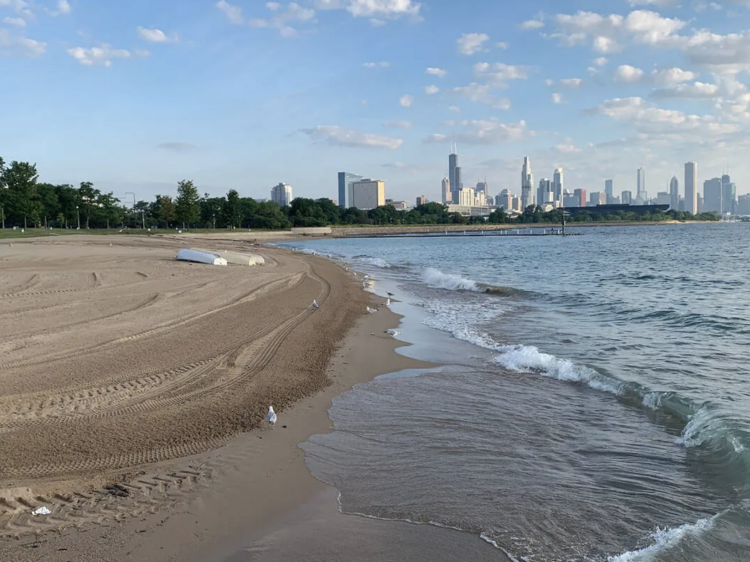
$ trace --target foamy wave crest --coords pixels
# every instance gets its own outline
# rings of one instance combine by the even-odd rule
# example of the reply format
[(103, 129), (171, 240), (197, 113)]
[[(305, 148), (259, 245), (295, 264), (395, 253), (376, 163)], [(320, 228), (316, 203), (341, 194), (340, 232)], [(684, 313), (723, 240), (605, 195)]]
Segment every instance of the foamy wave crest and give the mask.
[(320, 254), (316, 251), (310, 248), (305, 248), (298, 250), (299, 252), (310, 255), (318, 255)]
[(672, 548), (689, 536), (695, 536), (711, 528), (714, 520), (717, 516), (707, 519), (703, 519), (694, 524), (687, 524), (677, 528), (671, 529), (658, 529), (652, 535), (653, 544), (640, 550), (631, 551), (618, 555), (609, 557), (607, 562), (646, 562), (653, 559), (653, 556), (658, 553)]
[(354, 259), (359, 263), (364, 264), (372, 266), (379, 268), (392, 268), (391, 264), (384, 260), (380, 258), (369, 257), (365, 256), (361, 256)]
[(535, 346), (506, 346), (497, 349), (504, 352), (494, 358), (495, 362), (510, 370), (521, 372), (532, 372), (544, 375), (562, 381), (584, 383), (595, 389), (615, 394), (620, 394), (620, 388), (622, 383), (604, 376), (592, 369), (574, 364), (572, 361), (558, 358), (552, 355), (540, 352)]
[(423, 275), (423, 281), (431, 287), (441, 289), (458, 291), (460, 290), (478, 292), (485, 292), (475, 281), (453, 274), (446, 274), (435, 268), (428, 268)]

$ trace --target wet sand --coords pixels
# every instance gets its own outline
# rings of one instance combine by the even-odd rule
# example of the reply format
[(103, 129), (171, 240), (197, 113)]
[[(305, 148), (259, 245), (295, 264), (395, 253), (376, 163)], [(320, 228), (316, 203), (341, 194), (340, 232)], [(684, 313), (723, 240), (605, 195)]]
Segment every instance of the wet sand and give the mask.
[[(270, 540), (279, 528), (299, 526), (311, 508), (333, 526), (369, 524), (371, 545), (394, 543), (381, 525), (415, 527), (404, 523), (378, 522), (338, 514), (331, 490), (309, 474), (299, 445), (311, 435), (332, 429), (326, 412), (335, 396), (380, 374), (424, 365), (393, 352), (402, 344), (382, 332), (398, 324), (398, 317), (383, 306), (378, 314), (363, 314), (366, 305), (381, 304), (341, 267), (326, 260), (275, 249), (251, 249), (265, 256), (268, 265), (258, 268), (200, 266), (174, 262), (175, 250), (186, 245), (184, 240), (96, 237), (35, 240), (0, 248), (0, 339), (4, 354), (0, 370), (0, 536), (0, 560), (99, 561), (233, 560), (256, 541)], [(370, 560), (367, 550), (341, 544), (341, 560)], [(269, 402), (279, 410), (279, 422), (271, 429), (261, 423)], [(327, 559), (333, 537), (320, 534), (319, 560)], [(249, 251), (246, 242), (221, 242), (228, 250)], [(498, 553), (476, 537), (456, 533), (463, 540)], [(50, 516), (31, 516), (31, 510), (44, 504), (53, 511)], [(322, 306), (317, 312), (309, 308), (314, 297)], [(314, 525), (299, 532), (317, 534)]]

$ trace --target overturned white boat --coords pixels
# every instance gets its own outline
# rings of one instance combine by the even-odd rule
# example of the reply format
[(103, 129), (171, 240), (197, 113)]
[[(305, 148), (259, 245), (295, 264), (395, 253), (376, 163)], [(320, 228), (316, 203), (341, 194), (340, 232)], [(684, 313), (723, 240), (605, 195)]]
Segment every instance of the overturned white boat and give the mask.
[(214, 265), (223, 266), (227, 266), (227, 260), (214, 253), (189, 249), (183, 249), (179, 251), (176, 259), (180, 261), (186, 261)]
[(193, 251), (215, 254), (225, 259), (229, 264), (249, 266), (262, 265), (265, 263), (263, 257), (256, 254), (248, 254), (226, 251), (228, 250), (216, 250), (218, 251), (203, 249), (196, 249)]

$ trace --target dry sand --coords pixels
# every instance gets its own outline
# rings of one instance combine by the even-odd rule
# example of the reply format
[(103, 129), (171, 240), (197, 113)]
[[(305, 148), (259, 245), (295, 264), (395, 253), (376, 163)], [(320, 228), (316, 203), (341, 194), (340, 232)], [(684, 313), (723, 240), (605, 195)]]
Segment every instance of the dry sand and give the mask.
[[(399, 319), (385, 308), (379, 314), (363, 315), (365, 306), (374, 302), (342, 268), (326, 260), (275, 249), (253, 248), (267, 259), (263, 268), (200, 266), (173, 261), (182, 240), (97, 237), (65, 238), (0, 246), (0, 339), (3, 349), (0, 371), (0, 486), (4, 499), (0, 504), (0, 560), (94, 561), (220, 560), (241, 548), (248, 537), (290, 516), (329, 488), (310, 476), (298, 445), (311, 435), (331, 429), (326, 410), (336, 395), (377, 375), (423, 365), (392, 352), (401, 344), (382, 333)], [(276, 427), (256, 429), (271, 403), (280, 413)], [(43, 504), (53, 510), (51, 516), (30, 516), (30, 510)], [(221, 242), (227, 250), (247, 251), (247, 243)], [(314, 297), (322, 306), (317, 312), (309, 307)]]

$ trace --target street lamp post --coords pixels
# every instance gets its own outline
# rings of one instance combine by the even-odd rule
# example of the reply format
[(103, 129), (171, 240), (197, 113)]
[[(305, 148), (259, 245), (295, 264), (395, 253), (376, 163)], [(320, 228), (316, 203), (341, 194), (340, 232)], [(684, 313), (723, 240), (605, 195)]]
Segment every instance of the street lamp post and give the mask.
[(126, 192), (125, 195), (132, 195), (133, 197), (133, 212), (135, 221), (137, 221), (136, 208), (136, 198), (135, 193), (131, 192)]
[(76, 206), (77, 216), (77, 230), (80, 230), (80, 215), (79, 206)]
[(212, 215), (213, 219), (213, 228), (215, 231), (216, 227), (216, 223), (215, 214)]

